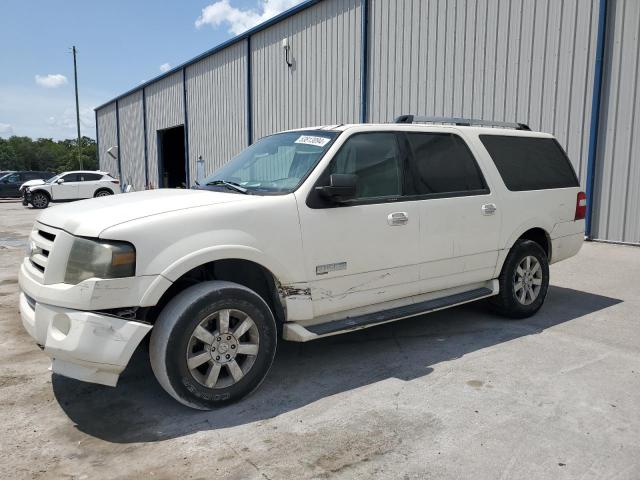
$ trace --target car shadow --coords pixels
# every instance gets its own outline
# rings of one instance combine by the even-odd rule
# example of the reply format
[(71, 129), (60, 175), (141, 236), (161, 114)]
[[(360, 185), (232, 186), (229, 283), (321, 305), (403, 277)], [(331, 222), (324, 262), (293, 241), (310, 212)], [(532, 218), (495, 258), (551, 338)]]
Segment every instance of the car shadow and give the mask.
[(219, 410), (204, 412), (183, 407), (166, 394), (156, 381), (149, 364), (147, 345), (142, 343), (115, 388), (86, 383), (56, 375), (52, 379), (54, 395), (64, 411), (83, 433), (114, 443), (150, 442), (183, 436), (198, 431), (231, 427), (274, 417), (299, 408), (326, 397), (392, 378), (407, 381), (428, 375), (432, 370), (431, 365), (461, 357), (466, 354), (520, 337), (537, 334), (548, 328), (615, 305), (621, 300), (551, 285), (544, 307), (534, 317), (520, 321), (508, 321), (493, 314), (481, 303), (470, 304), (368, 329), (306, 343), (281, 342), (274, 364), (266, 380), (254, 394), (237, 403)]

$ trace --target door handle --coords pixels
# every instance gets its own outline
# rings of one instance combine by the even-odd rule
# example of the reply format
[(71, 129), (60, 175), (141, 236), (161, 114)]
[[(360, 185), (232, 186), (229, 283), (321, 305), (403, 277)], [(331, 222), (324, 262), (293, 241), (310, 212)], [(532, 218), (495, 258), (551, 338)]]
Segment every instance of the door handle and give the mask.
[(481, 210), (482, 210), (482, 214), (486, 216), (492, 215), (496, 212), (497, 208), (495, 204), (491, 203), (486, 204), (482, 205)]
[(407, 212), (395, 212), (388, 215), (387, 221), (390, 226), (399, 226), (407, 224), (408, 220), (409, 220)]

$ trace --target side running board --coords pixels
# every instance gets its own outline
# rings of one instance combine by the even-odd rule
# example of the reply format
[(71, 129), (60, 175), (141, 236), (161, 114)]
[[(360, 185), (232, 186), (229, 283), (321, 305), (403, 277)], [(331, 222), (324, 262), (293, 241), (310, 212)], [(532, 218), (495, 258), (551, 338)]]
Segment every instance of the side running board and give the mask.
[(375, 313), (359, 315), (312, 326), (306, 327), (309, 331), (319, 335), (324, 335), (341, 331), (345, 331), (360, 328), (371, 325), (418, 315), (486, 297), (490, 296), (494, 292), (489, 288), (483, 287), (439, 298), (405, 306), (393, 308)]

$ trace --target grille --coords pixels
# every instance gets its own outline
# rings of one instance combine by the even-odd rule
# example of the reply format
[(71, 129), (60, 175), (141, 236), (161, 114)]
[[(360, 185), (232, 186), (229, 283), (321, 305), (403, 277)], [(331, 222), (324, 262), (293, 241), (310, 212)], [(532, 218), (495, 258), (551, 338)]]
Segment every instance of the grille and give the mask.
[(34, 268), (43, 274), (46, 270), (48, 259), (56, 237), (55, 234), (41, 230), (34, 230), (31, 235), (31, 241), (35, 248), (32, 247), (29, 259)]
[(38, 230), (38, 235), (39, 235), (45, 239), (51, 241), (49, 242), (53, 242), (55, 239), (56, 235), (42, 230)]

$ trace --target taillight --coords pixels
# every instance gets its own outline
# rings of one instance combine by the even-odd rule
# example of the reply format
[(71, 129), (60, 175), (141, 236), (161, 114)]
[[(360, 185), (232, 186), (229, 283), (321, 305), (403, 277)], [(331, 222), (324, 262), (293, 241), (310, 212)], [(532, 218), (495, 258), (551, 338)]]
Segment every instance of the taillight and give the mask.
[(119, 180), (111, 180), (110, 182), (114, 184), (118, 184), (120, 183)]
[(574, 220), (581, 220), (585, 218), (586, 214), (587, 198), (584, 192), (580, 191), (577, 195), (575, 214)]

